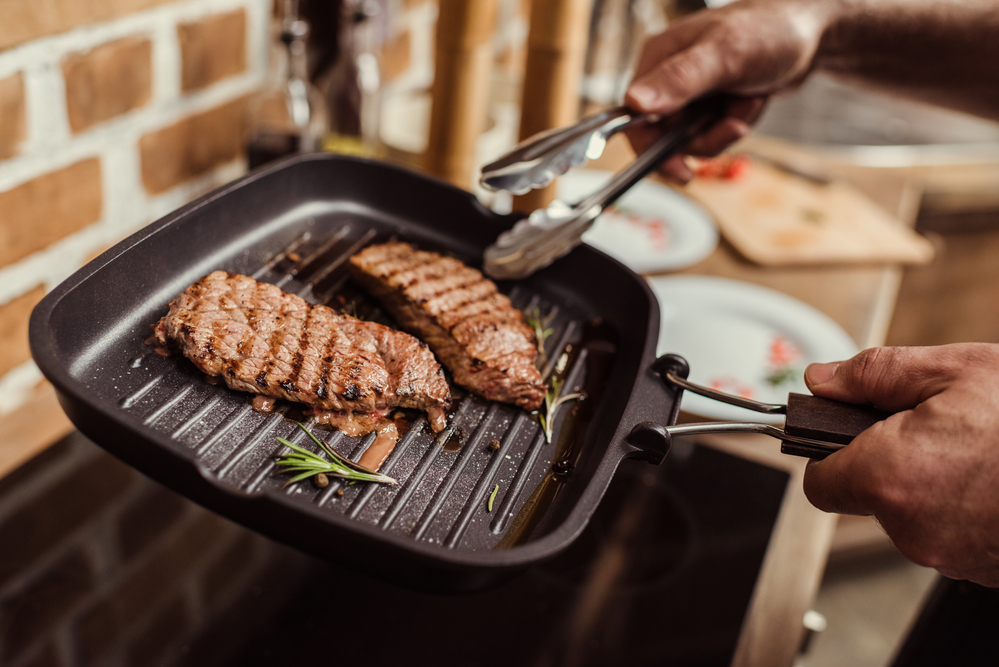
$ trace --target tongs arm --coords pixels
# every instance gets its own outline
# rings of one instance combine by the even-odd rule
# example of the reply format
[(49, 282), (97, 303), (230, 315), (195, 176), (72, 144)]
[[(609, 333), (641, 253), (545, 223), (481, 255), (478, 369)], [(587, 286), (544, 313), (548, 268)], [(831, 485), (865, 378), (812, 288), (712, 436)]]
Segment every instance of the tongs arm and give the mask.
[[(697, 134), (719, 120), (727, 108), (727, 96), (713, 95), (694, 101), (664, 127), (662, 135), (632, 163), (620, 171), (603, 187), (571, 207), (556, 200), (548, 209), (539, 209), (504, 233), (486, 250), (484, 267), (487, 274), (498, 279), (523, 278), (564, 255), (581, 242), (582, 235), (608, 206), (665, 160), (685, 146)], [(656, 122), (659, 118), (646, 115), (633, 115), (625, 110), (617, 109), (585, 119), (574, 126), (536, 137), (521, 145), (508, 155), (484, 168), (481, 183), (487, 187), (520, 193), (546, 185), (573, 166), (581, 166), (590, 155), (599, 156), (609, 136), (632, 124)]]
[(492, 163), (484, 166), (481, 171), (480, 184), (489, 190), (509, 192), (520, 195), (534, 189), (544, 187), (573, 167), (582, 167), (587, 161), (596, 159), (601, 156), (609, 138), (627, 127), (656, 120), (653, 116), (637, 113), (624, 107), (615, 107), (582, 119), (576, 124), (539, 133), (519, 144), (510, 152)]

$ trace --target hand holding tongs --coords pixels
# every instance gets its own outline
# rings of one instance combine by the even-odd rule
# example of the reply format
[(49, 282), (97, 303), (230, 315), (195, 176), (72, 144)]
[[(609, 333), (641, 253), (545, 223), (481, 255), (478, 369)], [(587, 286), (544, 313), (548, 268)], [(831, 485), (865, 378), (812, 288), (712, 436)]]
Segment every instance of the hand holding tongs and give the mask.
[[(536, 210), (500, 236), (485, 252), (484, 270), (487, 274), (496, 279), (523, 278), (564, 255), (581, 242), (581, 236), (607, 207), (650, 172), (683, 147), (697, 134), (722, 118), (727, 107), (728, 97), (715, 95), (695, 100), (664, 126), (662, 136), (602, 188), (571, 207), (556, 199), (545, 209)], [(480, 183), (486, 188), (520, 194), (548, 185), (558, 176), (601, 156), (609, 137), (632, 126), (660, 124), (663, 120), (659, 116), (634, 112), (622, 106), (583, 119), (574, 125), (541, 133), (523, 142), (502, 158), (482, 168)]]
[(876, 423), (889, 417), (892, 413), (874, 407), (849, 404), (814, 396), (790, 393), (787, 404), (769, 404), (731, 395), (695, 384), (686, 379), (689, 369), (686, 361), (678, 355), (670, 354), (660, 357), (651, 368), (667, 386), (672, 386), (676, 392), (671, 421), (676, 422), (684, 389), (729, 404), (767, 414), (785, 414), (785, 423), (783, 429), (775, 425), (752, 422), (716, 422), (660, 425), (650, 422), (639, 423), (627, 438), (634, 443), (651, 437), (660, 441), (654, 448), (668, 452), (672, 437), (733, 433), (761, 433), (782, 440), (782, 453), (816, 459), (821, 459), (845, 447), (858, 435)]

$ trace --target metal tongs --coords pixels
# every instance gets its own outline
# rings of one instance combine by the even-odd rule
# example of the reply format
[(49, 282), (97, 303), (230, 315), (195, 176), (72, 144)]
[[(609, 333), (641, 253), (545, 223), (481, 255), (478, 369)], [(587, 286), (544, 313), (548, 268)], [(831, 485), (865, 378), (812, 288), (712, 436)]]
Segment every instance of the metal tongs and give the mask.
[(541, 133), (520, 144), (505, 156), (482, 168), (480, 183), (488, 189), (520, 194), (549, 185), (558, 176), (601, 156), (609, 138), (620, 131), (639, 125), (660, 125), (664, 134), (630, 164), (620, 171), (603, 187), (574, 205), (555, 200), (547, 208), (536, 210), (500, 236), (484, 253), (484, 271), (495, 279), (522, 279), (566, 254), (581, 242), (582, 235), (605, 209), (645, 176), (682, 148), (697, 134), (722, 119), (729, 98), (714, 94), (693, 102), (675, 116), (665, 119), (653, 114), (637, 113), (624, 107), (617, 107), (583, 119), (574, 125)]
[(636, 445), (639, 440), (652, 438), (660, 442), (652, 448), (668, 452), (672, 437), (676, 437), (732, 433), (760, 433), (782, 440), (782, 453), (816, 459), (822, 459), (848, 445), (855, 437), (874, 424), (888, 417), (893, 413), (869, 406), (854, 405), (809, 395), (789, 393), (787, 405), (764, 403), (728, 394), (695, 384), (687, 379), (689, 368), (685, 359), (677, 355), (669, 354), (661, 357), (653, 364), (652, 370), (667, 386), (672, 385), (677, 391), (671, 422), (675, 422), (678, 415), (683, 389), (728, 404), (766, 414), (782, 414), (786, 416), (783, 429), (775, 425), (752, 422), (713, 422), (661, 425), (650, 422), (638, 424), (627, 438)]

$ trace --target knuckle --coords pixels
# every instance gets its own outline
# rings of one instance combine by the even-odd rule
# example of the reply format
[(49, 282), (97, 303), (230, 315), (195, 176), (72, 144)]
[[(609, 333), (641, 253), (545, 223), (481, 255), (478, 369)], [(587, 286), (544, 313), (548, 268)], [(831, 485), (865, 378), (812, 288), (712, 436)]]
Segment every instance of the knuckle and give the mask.
[(696, 83), (700, 77), (699, 58), (687, 52), (665, 62), (662, 66), (662, 80), (675, 95), (687, 98), (696, 88)]
[(825, 477), (822, 473), (822, 469), (818, 461), (810, 461), (803, 478), (803, 491), (809, 502), (817, 508), (823, 511), (831, 511), (832, 508), (827, 499), (828, 493), (828, 484)]
[(724, 81), (729, 82), (742, 80), (747, 69), (748, 55), (750, 51), (749, 37), (742, 29), (727, 22), (719, 29), (719, 33), (716, 39), (719, 46), (717, 53), (718, 64), (721, 77)]
[(906, 490), (893, 481), (894, 475), (888, 474), (880, 477), (878, 483), (868, 485), (865, 494), (869, 497), (868, 501), (877, 516), (891, 517), (894, 522), (909, 522), (913, 513), (910, 508), (910, 498)]
[[(871, 509), (875, 515), (889, 519), (892, 525), (912, 526), (919, 525), (922, 519), (920, 514), (925, 502), (925, 490), (912, 483), (912, 478), (905, 464), (890, 454), (881, 457), (881, 462), (876, 469), (867, 468), (866, 473), (858, 482), (859, 493), (864, 496), (862, 502)], [(872, 427), (874, 438), (881, 438), (886, 427), (883, 422)]]
[(935, 348), (924, 348), (920, 350), (912, 350), (912, 355), (921, 354), (926, 360), (918, 370), (920, 376), (924, 377), (945, 375), (952, 376), (974, 359), (974, 355), (970, 348), (963, 346), (943, 346)]
[(657, 59), (656, 39), (661, 36), (655, 36), (649, 38), (644, 42), (635, 66), (633, 77), (638, 78), (651, 70), (655, 66)]
[(925, 491), (905, 482), (898, 482), (898, 477), (892, 469), (887, 468), (880, 484), (867, 490), (871, 496), (869, 501), (879, 522), (885, 530), (892, 542), (905, 557), (920, 566), (938, 569), (955, 565), (953, 547), (939, 531), (930, 530), (926, 522)]
[(987, 343), (963, 343), (961, 344), (948, 345), (938, 348), (941, 363), (947, 371), (954, 373), (959, 372), (969, 367), (986, 368), (994, 369), (999, 368), (999, 345)]
[(920, 543), (911, 543), (907, 540), (892, 540), (896, 547), (908, 560), (922, 567), (935, 568), (942, 566), (941, 560), (937, 555), (935, 551)]
[(892, 348), (869, 348), (860, 352), (847, 363), (848, 380), (852, 386), (868, 386), (875, 385), (885, 372), (884, 367), (891, 365), (889, 358)]
[(904, 539), (892, 540), (898, 550), (908, 559), (919, 566), (941, 570), (955, 570), (960, 567), (948, 546), (935, 539), (923, 537), (907, 537)]

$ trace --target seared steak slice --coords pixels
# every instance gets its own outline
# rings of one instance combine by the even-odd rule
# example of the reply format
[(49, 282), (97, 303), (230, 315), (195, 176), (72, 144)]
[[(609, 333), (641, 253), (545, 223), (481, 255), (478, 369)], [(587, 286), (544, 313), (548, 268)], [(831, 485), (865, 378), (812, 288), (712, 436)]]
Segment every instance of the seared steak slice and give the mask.
[(217, 270), (193, 284), (170, 303), (170, 311), (155, 327), (155, 336), (163, 346), (172, 339), (199, 369), (211, 376), (220, 376), (233, 389), (309, 404), (318, 408), (351, 413), (381, 413), (395, 407), (418, 408), (429, 412), (432, 425), (443, 427), (443, 413), (450, 405), (450, 392), (439, 364), (426, 346), (412, 336), (373, 322), (366, 322), (342, 315), (325, 306), (313, 305), (270, 284), (262, 283), (248, 277)]
[(457, 383), (488, 399), (511, 403), (531, 410), (540, 406), (546, 390), (535, 364), (537, 353), (533, 331), (525, 322), (522, 313), (513, 307), (506, 296), (498, 292), (495, 284), (480, 273), (457, 260), (431, 252), (419, 251), (406, 243), (388, 243), (369, 247), (350, 258), (352, 275), (366, 289), (380, 300), (402, 328), (415, 334), (427, 343), (444, 365), (450, 369)]

